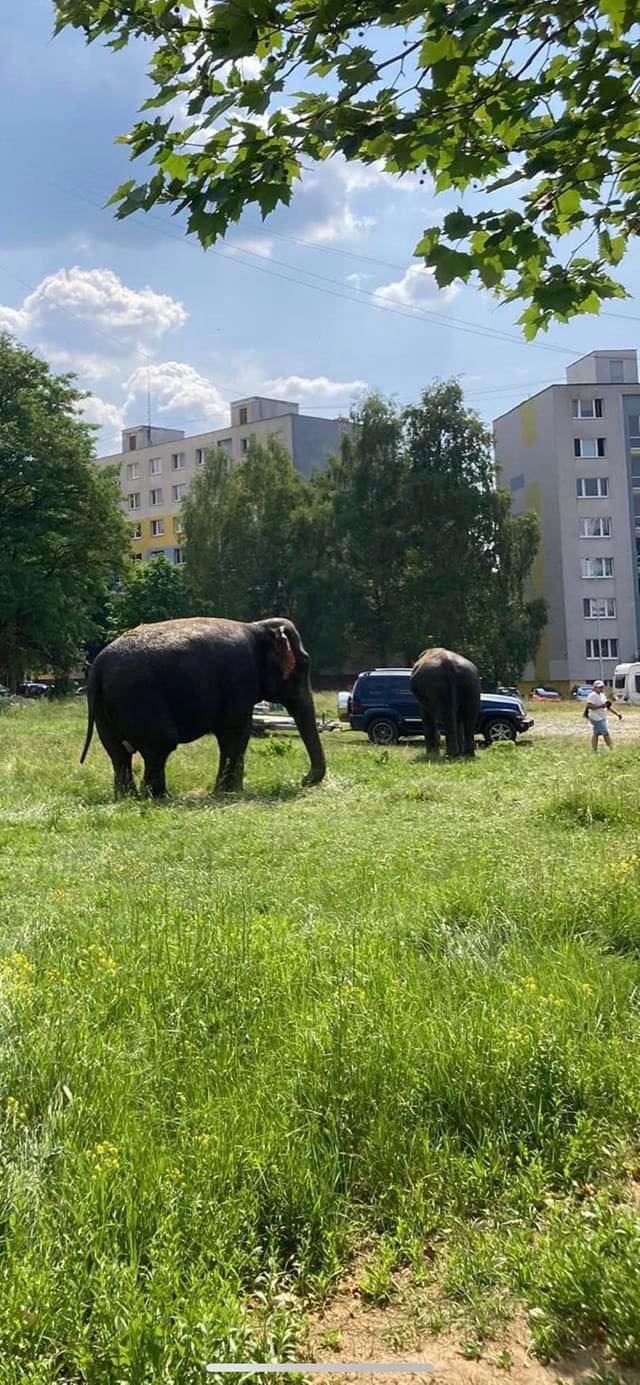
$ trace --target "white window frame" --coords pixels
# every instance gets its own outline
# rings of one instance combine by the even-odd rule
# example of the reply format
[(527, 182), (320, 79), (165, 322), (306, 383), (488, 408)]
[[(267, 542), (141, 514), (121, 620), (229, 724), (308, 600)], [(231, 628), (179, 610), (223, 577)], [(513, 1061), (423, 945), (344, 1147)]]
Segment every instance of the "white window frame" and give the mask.
[(592, 397), (588, 399), (572, 398), (572, 417), (579, 419), (588, 420), (603, 417), (603, 400), (598, 397)]
[[(606, 444), (606, 438), (602, 437), (590, 438), (592, 437), (578, 438), (574, 438), (574, 455), (575, 459), (601, 460), (606, 457), (607, 453)], [(594, 448), (593, 453), (584, 450), (593, 444)], [(599, 448), (600, 443), (602, 443), (602, 452)]]
[(139, 521), (132, 525), (132, 534), (131, 536), (133, 540), (140, 540), (142, 537), (142, 526), (140, 521)]
[[(578, 499), (584, 499), (609, 498), (609, 476), (597, 476), (595, 477), (580, 477), (576, 478), (576, 494)], [(597, 487), (596, 492), (592, 495), (587, 493), (584, 488), (586, 483), (593, 481)]]
[(149, 489), (149, 502), (150, 506), (155, 506), (163, 504), (163, 488), (161, 487)]
[(205, 461), (207, 452), (207, 448), (203, 447), (195, 448), (195, 465), (199, 467), (203, 465)]
[(248, 436), (241, 439), (240, 448), (241, 446), (241, 455), (245, 456), (247, 454), (250, 440)]
[[(612, 520), (610, 516), (584, 516), (579, 518), (578, 523), (578, 539), (590, 541), (594, 539), (608, 539), (612, 538)], [(599, 527), (599, 532), (585, 532), (587, 526)]]
[(141, 492), (131, 492), (128, 496), (128, 505), (129, 511), (135, 511), (141, 508)]
[(183, 451), (172, 454), (172, 470), (176, 471), (185, 469), (186, 463), (186, 455), (184, 451)]
[(176, 546), (174, 550), (174, 561), (176, 565), (184, 565), (184, 548), (181, 546)]
[[(584, 580), (609, 580), (613, 578), (614, 574), (614, 566), (613, 557), (606, 555), (600, 555), (581, 559), (581, 575)], [(600, 572), (592, 572), (588, 571), (589, 565), (601, 563), (603, 570)], [(604, 570), (607, 565), (609, 566), (609, 571)]]
[(127, 467), (126, 472), (128, 481), (139, 479), (140, 475), (140, 462), (135, 462), (133, 463), (127, 463)]
[(150, 459), (149, 464), (149, 475), (152, 476), (161, 475), (163, 472), (163, 459), (160, 457)]
[(173, 484), (172, 491), (172, 499), (174, 503), (180, 503), (186, 494), (187, 486), (186, 482)]
[(149, 557), (153, 558), (157, 556), (166, 556), (164, 547), (159, 549), (151, 549), (149, 553)]
[[(617, 606), (615, 597), (606, 597), (599, 596), (595, 597), (587, 597), (583, 598), (583, 618), (589, 620), (599, 621), (606, 620), (615, 620), (617, 617)], [(584, 606), (588, 606), (588, 610), (584, 610)]]
[(159, 537), (164, 535), (164, 518), (159, 518), (151, 521), (151, 537)]
[[(607, 636), (603, 637), (588, 637), (585, 641), (585, 652), (587, 660), (598, 660), (603, 659), (614, 660), (618, 660), (618, 637)], [(615, 650), (611, 647), (615, 644)]]

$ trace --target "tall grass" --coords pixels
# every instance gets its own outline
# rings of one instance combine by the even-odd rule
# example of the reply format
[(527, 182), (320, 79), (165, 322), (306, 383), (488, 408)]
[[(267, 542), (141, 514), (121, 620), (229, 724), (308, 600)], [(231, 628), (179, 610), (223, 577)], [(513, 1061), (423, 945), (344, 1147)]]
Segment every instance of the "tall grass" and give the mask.
[(490, 1330), (487, 1301), (529, 1303), (534, 1340), (543, 1352), (599, 1332), (624, 1361), (640, 1356), (640, 1297), (631, 1287), (618, 1294), (638, 1250), (628, 1209), (640, 1105), (639, 1025), (640, 861), (637, 850), (637, 752), (632, 744), (610, 757), (590, 757), (583, 739), (494, 748), (469, 765), (427, 764), (417, 746), (382, 752), (344, 735), (327, 740), (331, 775), (319, 791), (298, 791), (305, 755), (295, 742), (256, 742), (250, 750), (245, 796), (224, 804), (209, 798), (216, 758), (210, 741), (179, 750), (170, 766), (171, 804), (112, 803), (108, 761), (98, 746), (79, 769), (85, 707), (72, 704), (5, 711), (0, 718), (0, 944), (2, 1183), (0, 1282), (0, 1380), (201, 1380), (203, 1361), (294, 1353), (303, 1300), (327, 1294), (352, 1251), (375, 1238), (387, 1266), (408, 1262), (418, 1275), (429, 1263), (449, 1300), (466, 1303), (479, 1335)]

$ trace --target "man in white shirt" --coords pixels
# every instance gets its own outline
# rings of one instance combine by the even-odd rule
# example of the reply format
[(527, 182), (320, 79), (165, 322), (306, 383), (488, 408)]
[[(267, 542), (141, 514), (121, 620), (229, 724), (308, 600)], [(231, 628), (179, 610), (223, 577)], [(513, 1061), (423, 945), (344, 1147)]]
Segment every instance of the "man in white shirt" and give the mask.
[(591, 725), (591, 743), (593, 752), (597, 751), (599, 738), (601, 735), (608, 748), (612, 748), (611, 738), (609, 734), (607, 714), (610, 704), (605, 695), (605, 683), (601, 680), (595, 680), (592, 689), (587, 700), (585, 713)]

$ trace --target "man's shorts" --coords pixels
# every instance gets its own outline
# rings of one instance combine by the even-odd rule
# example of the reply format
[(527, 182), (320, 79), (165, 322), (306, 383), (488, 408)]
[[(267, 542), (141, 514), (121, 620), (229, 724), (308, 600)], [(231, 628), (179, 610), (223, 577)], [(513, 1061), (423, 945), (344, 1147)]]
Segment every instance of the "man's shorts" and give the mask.
[(590, 718), (592, 733), (601, 736), (606, 736), (608, 733), (608, 722), (606, 717), (595, 719)]

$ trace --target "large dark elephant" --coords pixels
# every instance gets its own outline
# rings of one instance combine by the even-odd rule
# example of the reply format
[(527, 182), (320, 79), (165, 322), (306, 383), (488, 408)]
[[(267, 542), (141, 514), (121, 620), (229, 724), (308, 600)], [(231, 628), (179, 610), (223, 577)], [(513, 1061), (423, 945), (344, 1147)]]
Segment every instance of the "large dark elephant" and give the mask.
[(156, 798), (166, 794), (165, 767), (168, 756), (180, 743), (190, 742), (210, 733), (217, 737), (220, 753), (216, 790), (235, 791), (242, 789), (245, 753), (251, 732), (253, 706), (262, 699), (282, 703), (295, 721), (311, 760), (305, 784), (320, 783), (327, 770), (319, 735), (309, 675), (310, 660), (296, 627), (289, 620), (277, 618), (250, 623), (211, 618), (188, 618), (142, 625), (118, 637), (97, 656), (91, 667), (88, 682), (88, 729), (81, 764), (89, 750), (94, 724), (113, 765), (116, 797), (136, 792), (132, 772), (132, 755), (138, 751), (144, 759), (143, 789)]
[(427, 752), (437, 752), (440, 744), (440, 727), (445, 731), (447, 756), (452, 759), (461, 756), (473, 757), (475, 753), (475, 732), (480, 709), (480, 677), (475, 665), (459, 654), (442, 648), (432, 648), (423, 652), (414, 665), (410, 680), (412, 691), (420, 706), (424, 730)]

